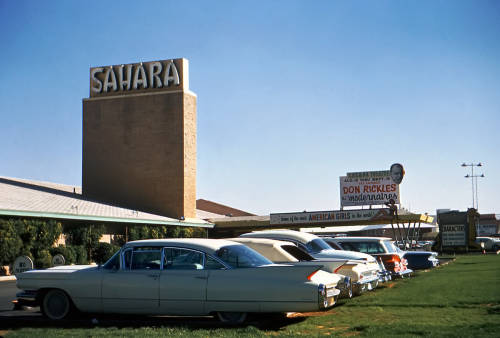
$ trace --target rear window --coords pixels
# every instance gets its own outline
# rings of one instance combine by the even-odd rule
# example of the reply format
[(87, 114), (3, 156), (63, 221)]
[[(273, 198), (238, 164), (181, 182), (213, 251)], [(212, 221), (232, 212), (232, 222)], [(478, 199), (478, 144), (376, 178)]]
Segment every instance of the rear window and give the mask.
[(324, 240), (320, 238), (316, 238), (306, 244), (307, 249), (308, 251), (313, 253), (322, 251), (323, 250), (330, 250), (332, 249)]
[(309, 261), (314, 260), (314, 258), (304, 251), (297, 247), (293, 245), (282, 245), (281, 247), (288, 253), (298, 260), (301, 261)]
[(388, 241), (383, 241), (384, 245), (386, 248), (388, 253), (395, 253), (400, 251), (393, 243), (393, 242), (386, 240)]
[(340, 242), (342, 246), (345, 250), (354, 251), (370, 254), (381, 254), (385, 253), (384, 247), (378, 242), (351, 242), (345, 241), (347, 242)]

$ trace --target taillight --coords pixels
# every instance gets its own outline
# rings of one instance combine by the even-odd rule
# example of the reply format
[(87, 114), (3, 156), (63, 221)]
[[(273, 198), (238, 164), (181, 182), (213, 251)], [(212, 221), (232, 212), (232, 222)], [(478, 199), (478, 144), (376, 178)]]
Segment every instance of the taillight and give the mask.
[(320, 270), (317, 270), (311, 273), (311, 274), (307, 276), (307, 279), (311, 281), (311, 278)]
[(388, 261), (388, 263), (393, 263), (394, 265), (394, 272), (398, 272), (400, 271), (402, 267), (401, 264), (401, 260), (399, 256), (400, 255), (397, 255), (393, 254)]
[(341, 265), (333, 271), (335, 272), (333, 273), (337, 273), (344, 264)]
[(406, 259), (402, 258), (404, 259), (401, 259), (401, 263), (402, 267), (404, 267), (405, 270), (407, 265), (408, 264)]

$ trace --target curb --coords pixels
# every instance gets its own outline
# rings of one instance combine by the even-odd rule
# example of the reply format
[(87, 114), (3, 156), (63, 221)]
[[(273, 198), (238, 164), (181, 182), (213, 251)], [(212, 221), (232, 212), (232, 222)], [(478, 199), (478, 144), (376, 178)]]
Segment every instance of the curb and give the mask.
[(0, 282), (5, 281), (11, 281), (16, 280), (16, 277), (14, 276), (0, 276)]

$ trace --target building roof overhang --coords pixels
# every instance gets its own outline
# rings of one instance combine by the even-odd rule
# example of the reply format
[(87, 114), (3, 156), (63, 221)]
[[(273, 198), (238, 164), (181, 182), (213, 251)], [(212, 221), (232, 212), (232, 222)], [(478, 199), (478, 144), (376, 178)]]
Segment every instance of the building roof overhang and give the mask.
[(86, 199), (82, 196), (80, 187), (75, 187), (61, 184), (13, 178), (0, 177), (0, 216), (13, 217), (45, 218), (63, 221), (78, 221), (123, 224), (136, 224), (159, 225), (195, 227), (213, 228), (214, 224), (198, 218), (177, 219), (108, 204)]

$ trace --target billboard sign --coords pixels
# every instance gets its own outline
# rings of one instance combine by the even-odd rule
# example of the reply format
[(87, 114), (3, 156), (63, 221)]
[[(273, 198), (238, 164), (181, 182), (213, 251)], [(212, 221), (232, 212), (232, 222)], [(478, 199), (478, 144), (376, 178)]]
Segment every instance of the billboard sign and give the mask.
[[(389, 202), (392, 199), (396, 205), (400, 203), (399, 192), (399, 185), (395, 183), (389, 175), (370, 175), (368, 171), (364, 176), (363, 173), (351, 173), (346, 176), (340, 177), (340, 198), (342, 207), (349, 206), (376, 205), (382, 205)], [(382, 172), (374, 172), (378, 174)]]
[(380, 219), (386, 219), (389, 217), (390, 213), (388, 208), (383, 208), (379, 209), (344, 210), (328, 211), (303, 212), (291, 213), (278, 213), (270, 215), (270, 225), (311, 224), (317, 224), (326, 223), (330, 224), (341, 223), (351, 221), (372, 221)]
[(476, 227), (476, 235), (479, 236), (489, 236), (497, 233), (497, 225), (495, 224), (477, 224)]
[(441, 230), (441, 237), (443, 247), (465, 246), (467, 237), (466, 230), (466, 224), (445, 224), (447, 225), (442, 225)]
[(437, 213), (437, 218), (439, 225), (441, 248), (463, 248), (468, 249), (469, 245), (473, 245), (475, 238), (475, 223), (478, 217), (478, 215), (474, 209), (470, 209), (466, 212), (456, 211), (446, 211)]

